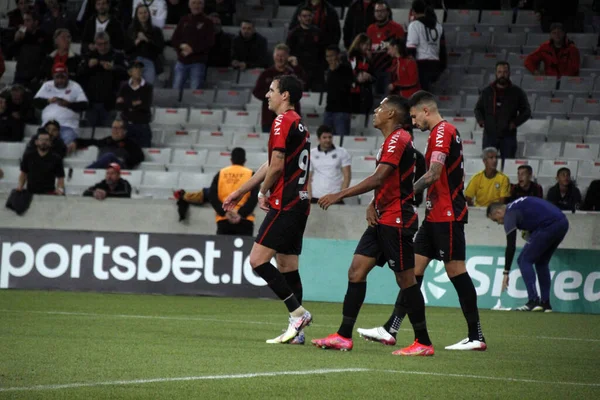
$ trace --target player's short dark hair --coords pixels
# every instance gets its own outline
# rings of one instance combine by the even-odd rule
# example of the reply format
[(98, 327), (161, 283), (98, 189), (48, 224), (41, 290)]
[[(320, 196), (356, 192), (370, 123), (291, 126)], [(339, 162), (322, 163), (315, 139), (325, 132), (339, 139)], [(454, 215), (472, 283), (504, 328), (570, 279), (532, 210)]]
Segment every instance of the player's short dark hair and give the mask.
[(487, 206), (486, 215), (488, 218), (497, 210), (503, 207), (504, 205), (504, 203), (500, 202), (494, 202)]
[(248, 19), (242, 19), (240, 22), (240, 27), (241, 25), (241, 24), (245, 23), (250, 24), (253, 26), (254, 26), (254, 22), (252, 20)]
[(317, 130), (317, 137), (320, 139), (323, 133), (329, 133), (333, 134), (333, 130), (331, 126), (323, 124), (324, 125), (320, 125)]
[(424, 14), (427, 7), (427, 5), (424, 0), (415, 0), (412, 2), (411, 9), (417, 14)]
[(410, 115), (408, 101), (404, 98), (398, 95), (390, 95), (386, 97), (387, 101), (385, 102), (386, 106), (391, 107), (398, 111), (397, 123), (403, 125), (406, 121), (406, 117)]
[(292, 75), (281, 75), (273, 79), (278, 82), (278, 88), (280, 93), (288, 92), (290, 100), (289, 101), (290, 105), (293, 105), (297, 103), (301, 100), (303, 91), (303, 83), (296, 77)]
[(231, 160), (232, 164), (240, 165), (244, 165), (246, 161), (246, 150), (240, 147), (237, 147), (232, 150), (231, 155)]
[(562, 167), (558, 169), (556, 177), (557, 175), (557, 177), (563, 172), (568, 172), (569, 175), (571, 175), (571, 172), (569, 168), (565, 167)]
[(308, 6), (305, 6), (301, 7), (298, 13), (299, 16), (302, 12), (303, 11), (308, 11), (312, 14), (314, 14), (314, 12), (312, 8)]
[(409, 106), (410, 108), (419, 106), (425, 103), (433, 103), (437, 105), (434, 95), (426, 91), (422, 90), (420, 90), (412, 95), (409, 100)]
[(521, 165), (518, 167), (518, 171), (523, 169), (528, 171), (529, 175), (533, 175), (533, 170), (531, 166), (529, 165)]
[(326, 50), (333, 51), (339, 54), (341, 51), (338, 45), (334, 44), (333, 44), (326, 46)]
[(506, 66), (510, 72), (510, 64), (506, 61), (498, 61), (495, 66), (495, 69), (496, 71), (499, 66)]

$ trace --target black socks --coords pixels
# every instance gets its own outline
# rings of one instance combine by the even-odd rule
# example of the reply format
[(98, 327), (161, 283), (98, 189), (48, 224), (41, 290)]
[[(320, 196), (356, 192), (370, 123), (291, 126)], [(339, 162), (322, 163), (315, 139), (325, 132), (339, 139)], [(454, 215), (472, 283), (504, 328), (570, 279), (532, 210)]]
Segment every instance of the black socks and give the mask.
[[(398, 295), (395, 305), (393, 314), (392, 314), (387, 322), (383, 326), (385, 330), (389, 333), (395, 338), (400, 328), (400, 326), (406, 314), (405, 310), (402, 306), (402, 289)], [(416, 276), (417, 286), (420, 290), (423, 280), (424, 276)]]
[(285, 273), (282, 273), (288, 285), (293, 292), (299, 303), (302, 304), (303, 293), (303, 289), (300, 275), (298, 270), (289, 272)]
[(298, 309), (301, 305), (286, 281), (285, 277), (277, 269), (277, 268), (270, 263), (265, 263), (253, 269), (257, 274), (266, 281), (271, 290), (282, 300), (283, 300), (290, 313)]
[(467, 272), (466, 272), (450, 279), (454, 286), (458, 295), (460, 304), (464, 315), (468, 325), (468, 330), (469, 340), (474, 340), (485, 341), (481, 328), (478, 311), (477, 302), (477, 295), (472, 281)]
[(423, 296), (420, 290), (420, 285), (417, 284), (410, 287), (403, 289), (404, 294), (403, 298), (404, 306), (414, 330), (415, 338), (421, 344), (428, 346), (432, 344), (427, 331), (425, 313), (425, 304)]
[(337, 333), (346, 338), (352, 338), (352, 332), (358, 315), (366, 295), (366, 282), (359, 282), (357, 283), (349, 282), (347, 292), (344, 299), (343, 308), (343, 321)]

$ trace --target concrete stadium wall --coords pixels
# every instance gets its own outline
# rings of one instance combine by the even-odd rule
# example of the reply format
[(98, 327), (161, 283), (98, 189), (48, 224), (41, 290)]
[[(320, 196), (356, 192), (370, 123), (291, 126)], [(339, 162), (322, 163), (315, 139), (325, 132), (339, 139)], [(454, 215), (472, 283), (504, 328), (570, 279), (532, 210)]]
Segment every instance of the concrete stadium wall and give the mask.
[[(188, 220), (183, 223), (178, 222), (177, 210), (174, 201), (109, 199), (101, 202), (91, 198), (42, 196), (35, 196), (31, 207), (24, 216), (19, 216), (4, 207), (0, 208), (0, 228), (16, 228), (82, 230), (151, 233), (214, 234), (216, 230), (213, 210), (209, 207), (191, 207)], [(324, 211), (315, 206), (311, 210), (305, 237), (357, 240), (366, 228), (364, 206), (333, 206), (328, 211)], [(582, 213), (568, 214), (571, 229), (560, 248), (579, 249), (593, 249), (600, 250), (600, 213)], [(467, 245), (488, 246), (505, 246), (506, 240), (501, 227), (486, 219), (485, 210), (474, 208), (469, 211), (469, 223), (466, 230)], [(255, 233), (265, 214), (261, 210), (257, 210), (257, 222)], [(7, 195), (0, 195), (0, 201), (2, 205), (6, 203)], [(420, 209), (420, 216), (422, 221), (424, 211)], [(519, 239), (518, 245), (522, 246), (523, 242)]]

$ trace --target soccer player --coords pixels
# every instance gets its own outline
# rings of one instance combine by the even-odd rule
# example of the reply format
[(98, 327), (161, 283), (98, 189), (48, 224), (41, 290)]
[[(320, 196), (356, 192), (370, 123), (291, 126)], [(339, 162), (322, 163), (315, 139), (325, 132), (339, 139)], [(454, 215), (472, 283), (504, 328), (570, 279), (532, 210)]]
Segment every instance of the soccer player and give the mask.
[[(419, 91), (410, 98), (410, 114), (414, 126), (423, 131), (430, 131), (425, 158), (428, 170), (414, 185), (415, 195), (421, 193), (427, 188), (426, 209), (426, 217), (419, 229), (415, 238), (415, 273), (417, 281), (421, 285), (426, 267), (433, 258), (444, 262), (446, 272), (457, 292), (463, 313), (468, 325), (468, 337), (453, 345), (445, 347), (446, 350), (486, 350), (487, 346), (481, 330), (476, 291), (465, 265), (466, 246), (463, 226), (467, 223), (468, 211), (466, 200), (463, 193), (464, 175), (461, 138), (456, 128), (441, 117), (433, 95), (424, 91)], [(397, 332), (406, 313), (402, 308), (402, 291), (396, 302), (393, 314), (384, 326), (370, 329), (358, 329), (359, 334), (367, 339), (390, 345), (395, 344)]]
[[(516, 248), (516, 230), (519, 229), (523, 231), (526, 242), (517, 260), (528, 294), (528, 303), (516, 310), (523, 311), (538, 311), (551, 312), (552, 310), (549, 299), (551, 280), (549, 268), (549, 262), (553, 254), (566, 235), (569, 227), (568, 219), (559, 208), (544, 200), (536, 197), (522, 197), (506, 205), (498, 202), (490, 204), (487, 209), (487, 217), (499, 224), (503, 224), (507, 237), (507, 246), (505, 256), (505, 266), (502, 290), (507, 289), (509, 282), (509, 275)], [(536, 288), (536, 271), (540, 287), (541, 300)]]
[(356, 185), (333, 194), (326, 195), (320, 198), (318, 203), (324, 210), (346, 197), (356, 196), (375, 189), (375, 196), (367, 208), (366, 218), (369, 225), (360, 240), (355, 252), (348, 274), (349, 282), (343, 305), (343, 321), (338, 331), (324, 338), (311, 340), (315, 346), (328, 349), (349, 350), (353, 349), (352, 330), (366, 294), (366, 279), (368, 274), (376, 265), (383, 266), (386, 262), (395, 275), (402, 294), (402, 304), (398, 305), (409, 317), (414, 329), (415, 339), (413, 344), (405, 348), (397, 350), (392, 354), (411, 356), (433, 356), (434, 350), (427, 332), (425, 314), (425, 303), (414, 274), (414, 264), (413, 237), (418, 225), (418, 217), (413, 202), (413, 182), (416, 160), (416, 154), (413, 147), (411, 135), (400, 126), (409, 112), (407, 102), (399, 96), (393, 95), (384, 99), (374, 113), (373, 125), (382, 132), (385, 139), (377, 155), (376, 168), (374, 173)]
[[(302, 248), (302, 240), (310, 208), (310, 199), (307, 191), (310, 156), (310, 135), (293, 106), (302, 98), (302, 82), (290, 75), (282, 75), (273, 80), (266, 95), (269, 109), (277, 114), (271, 129), (268, 147), (269, 160), (258, 169), (254, 176), (226, 198), (223, 203), (223, 210), (232, 211), (244, 195), (262, 182), (258, 195), (259, 207), (268, 213), (261, 226), (250, 254), (250, 263), (255, 273), (265, 280), (274, 293), (284, 302), (290, 312), (289, 325), (284, 333), (266, 343), (290, 343), (300, 336), (296, 343), (303, 344), (303, 328), (311, 324), (312, 315), (301, 306), (302, 286), (298, 269), (298, 258)], [(270, 261), (275, 255), (279, 271)]]

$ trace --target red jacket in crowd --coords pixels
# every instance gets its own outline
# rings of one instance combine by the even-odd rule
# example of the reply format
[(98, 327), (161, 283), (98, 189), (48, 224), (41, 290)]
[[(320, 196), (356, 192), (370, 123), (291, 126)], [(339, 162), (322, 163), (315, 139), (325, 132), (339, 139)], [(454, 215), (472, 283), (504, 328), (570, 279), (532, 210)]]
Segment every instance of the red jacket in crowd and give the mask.
[(394, 60), (390, 70), (392, 78), (392, 85), (394, 86), (392, 93), (407, 98), (421, 89), (419, 81), (418, 70), (416, 61), (411, 57), (401, 58), (403, 57), (399, 57)]
[(524, 66), (532, 73), (538, 69), (541, 62), (544, 62), (544, 75), (549, 76), (578, 76), (580, 67), (580, 57), (579, 50), (572, 41), (565, 39), (565, 44), (560, 48), (556, 48), (551, 41), (544, 42), (537, 50), (527, 56), (524, 62)]

